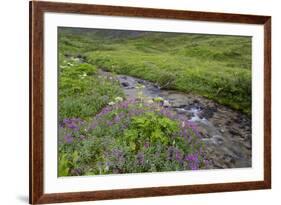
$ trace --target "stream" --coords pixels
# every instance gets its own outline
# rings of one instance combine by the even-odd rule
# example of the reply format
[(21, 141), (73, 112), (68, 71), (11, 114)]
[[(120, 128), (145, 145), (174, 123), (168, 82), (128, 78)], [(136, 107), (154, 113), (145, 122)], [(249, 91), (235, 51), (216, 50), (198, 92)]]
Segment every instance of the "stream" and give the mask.
[(110, 72), (100, 71), (100, 75), (107, 76), (114, 76), (118, 80), (126, 96), (130, 98), (137, 98), (137, 85), (139, 84), (144, 85), (143, 91), (143, 95), (149, 98), (162, 97), (164, 100), (164, 106), (170, 107), (179, 114), (186, 115), (191, 122), (195, 123), (206, 144), (207, 155), (212, 164), (212, 168), (236, 168), (251, 167), (252, 150), (251, 133), (251, 120), (246, 115), (203, 97), (197, 95), (185, 93), (173, 90), (160, 89), (157, 85), (145, 80), (125, 75), (112, 75)]

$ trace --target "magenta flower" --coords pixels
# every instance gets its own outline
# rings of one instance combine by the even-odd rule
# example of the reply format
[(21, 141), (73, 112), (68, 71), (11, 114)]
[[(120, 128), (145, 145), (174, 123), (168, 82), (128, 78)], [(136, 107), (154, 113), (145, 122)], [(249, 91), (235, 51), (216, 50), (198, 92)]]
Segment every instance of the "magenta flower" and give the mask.
[(70, 135), (69, 134), (64, 136), (64, 140), (65, 140), (67, 144), (71, 144), (73, 142), (74, 138)]
[(190, 154), (185, 157), (185, 160), (188, 162), (189, 166), (192, 170), (196, 170), (200, 168), (199, 167), (200, 162), (198, 158), (198, 154), (196, 153), (194, 154)]
[(79, 130), (79, 126), (73, 122), (71, 124), (67, 124), (67, 126), (70, 130), (71, 129), (75, 131), (78, 131)]

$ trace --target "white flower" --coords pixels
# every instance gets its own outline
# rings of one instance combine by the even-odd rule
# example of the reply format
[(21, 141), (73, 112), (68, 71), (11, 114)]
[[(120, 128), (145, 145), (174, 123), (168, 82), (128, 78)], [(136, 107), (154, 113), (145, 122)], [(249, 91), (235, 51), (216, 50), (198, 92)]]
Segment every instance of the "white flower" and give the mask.
[(123, 98), (121, 97), (116, 97), (115, 100), (117, 102), (122, 102), (123, 100)]
[(109, 102), (109, 103), (107, 104), (111, 106), (115, 104), (115, 102)]
[(154, 101), (151, 99), (150, 98), (147, 102), (147, 103), (152, 104)]

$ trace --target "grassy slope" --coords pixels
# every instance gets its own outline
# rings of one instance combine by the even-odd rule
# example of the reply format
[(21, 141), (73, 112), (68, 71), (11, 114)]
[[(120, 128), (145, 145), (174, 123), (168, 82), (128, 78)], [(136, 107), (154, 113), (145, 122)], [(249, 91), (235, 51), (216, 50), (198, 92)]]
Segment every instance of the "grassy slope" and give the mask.
[(115, 32), (98, 31), (74, 32), (74, 30), (61, 30), (60, 35), (61, 54), (74, 55), (81, 55), (85, 56), (88, 62), (100, 68), (124, 74), (135, 76), (155, 82), (170, 89), (174, 89), (186, 92), (191, 92), (205, 96), (218, 102), (250, 114), (251, 106), (251, 38), (247, 37), (222, 36), (210, 35), (158, 33), (145, 33)]

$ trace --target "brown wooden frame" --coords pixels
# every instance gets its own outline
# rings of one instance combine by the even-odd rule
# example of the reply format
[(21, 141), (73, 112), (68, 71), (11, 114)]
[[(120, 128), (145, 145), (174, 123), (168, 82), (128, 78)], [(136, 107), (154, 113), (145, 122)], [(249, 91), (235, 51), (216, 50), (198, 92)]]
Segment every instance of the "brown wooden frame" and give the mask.
[[(266, 189), (271, 188), (271, 16), (266, 16), (246, 15), (204, 12), (176, 10), (172, 10), (126, 7), (79, 4), (32, 1), (30, 4), (30, 97), (30, 142), (29, 146), (30, 152), (30, 192), (29, 190), (30, 203), (40, 204), (45, 203), (68, 202), (99, 200), (123, 198), (147, 197), (158, 196), (203, 193), (231, 191)], [(44, 20), (43, 16), (44, 12), (90, 14), (114, 16), (143, 17), (190, 20), (214, 22), (223, 22), (253, 24), (259, 24), (264, 26), (264, 180), (260, 181), (213, 184), (159, 187), (128, 189), (66, 193), (62, 193), (44, 194), (43, 186), (44, 182), (43, 177), (43, 116), (43, 94), (44, 90), (43, 83), (43, 39), (43, 28)]]

